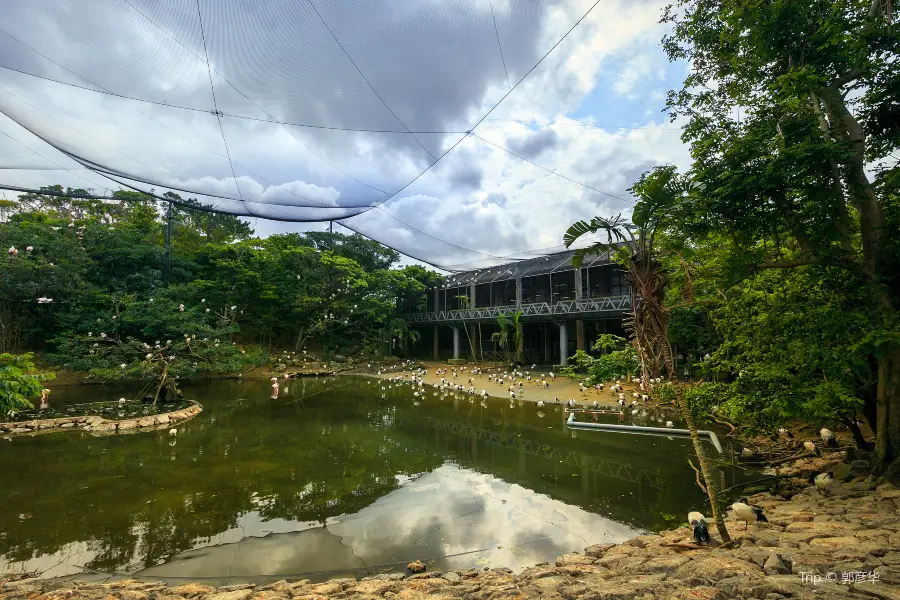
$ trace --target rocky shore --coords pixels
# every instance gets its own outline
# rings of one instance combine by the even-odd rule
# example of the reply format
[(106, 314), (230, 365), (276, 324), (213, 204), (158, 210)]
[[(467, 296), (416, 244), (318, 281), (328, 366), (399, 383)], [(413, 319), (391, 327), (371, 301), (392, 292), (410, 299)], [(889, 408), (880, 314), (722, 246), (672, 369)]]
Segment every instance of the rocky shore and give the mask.
[[(197, 583), (170, 586), (163, 582), (128, 580), (111, 581), (47, 580), (6, 581), (0, 588), (0, 600), (286, 600), (293, 597), (303, 600), (527, 600), (699, 599), (712, 600), (745, 599), (774, 600), (785, 598), (828, 600), (851, 599), (900, 599), (900, 490), (890, 484), (877, 485), (870, 479), (858, 478), (853, 482), (836, 484), (827, 497), (808, 487), (787, 500), (767, 494), (752, 495), (750, 502), (764, 509), (769, 522), (745, 526), (730, 514), (726, 522), (734, 543), (732, 548), (718, 547), (715, 529), (712, 525), (713, 543), (707, 547), (693, 547), (688, 527), (639, 537), (618, 545), (597, 545), (515, 573), (503, 568), (485, 570), (429, 571), (413, 574), (383, 574), (360, 579), (344, 578), (315, 584), (308, 580), (275, 582), (263, 585), (238, 585), (215, 588)], [(412, 562), (409, 572), (423, 567)]]
[(145, 431), (163, 428), (193, 417), (202, 412), (202, 406), (194, 401), (191, 406), (171, 412), (130, 419), (109, 420), (99, 416), (76, 416), (15, 422), (0, 423), (0, 434), (23, 435), (33, 435), (55, 431), (62, 431), (70, 429), (79, 429), (96, 435), (120, 433), (128, 433), (140, 430)]

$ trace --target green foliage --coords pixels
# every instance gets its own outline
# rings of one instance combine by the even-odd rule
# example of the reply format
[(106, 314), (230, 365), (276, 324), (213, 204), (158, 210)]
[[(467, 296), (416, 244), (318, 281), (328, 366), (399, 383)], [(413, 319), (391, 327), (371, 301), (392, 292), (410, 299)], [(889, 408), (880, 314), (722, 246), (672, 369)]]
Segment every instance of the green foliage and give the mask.
[(600, 356), (594, 357), (583, 351), (579, 350), (569, 359), (569, 364), (562, 369), (562, 374), (577, 379), (582, 374), (587, 374), (586, 382), (590, 385), (622, 378), (629, 374), (635, 375), (639, 373), (640, 367), (638, 357), (633, 345), (624, 338), (610, 334), (601, 334), (594, 345), (593, 350), (603, 352)]
[(39, 395), (43, 387), (41, 383), (54, 377), (53, 373), (42, 373), (38, 372), (33, 362), (33, 354), (16, 355), (5, 353), (0, 355), (0, 415), (6, 415), (18, 411), (34, 408), (28, 397)]
[[(184, 333), (236, 343), (249, 351), (252, 346), (300, 348), (311, 344), (327, 353), (382, 352), (398, 312), (425, 307), (425, 290), (437, 284), (441, 276), (416, 265), (394, 270), (399, 254), (361, 236), (317, 232), (275, 235), (255, 240), (248, 224), (232, 216), (212, 214), (194, 200), (174, 196), (171, 267), (168, 287), (161, 281), (165, 260), (165, 204), (136, 192), (116, 192), (122, 203), (75, 198), (85, 191), (54, 189), (70, 197), (27, 194), (4, 209), (5, 222), (0, 222), (0, 247), (17, 247), (19, 256), (0, 258), (0, 352), (47, 348), (56, 363), (90, 371), (102, 379), (118, 379), (120, 363), (132, 364), (130, 345), (182, 339)], [(207, 362), (193, 358), (188, 363), (198, 362), (197, 372), (213, 372), (224, 365), (239, 368), (223, 355)], [(122, 348), (89, 354), (101, 331)], [(404, 330), (404, 342), (414, 342), (415, 334)], [(128, 374), (143, 377), (144, 366)], [(94, 341), (84, 346), (90, 331)], [(176, 365), (175, 371), (191, 372)]]

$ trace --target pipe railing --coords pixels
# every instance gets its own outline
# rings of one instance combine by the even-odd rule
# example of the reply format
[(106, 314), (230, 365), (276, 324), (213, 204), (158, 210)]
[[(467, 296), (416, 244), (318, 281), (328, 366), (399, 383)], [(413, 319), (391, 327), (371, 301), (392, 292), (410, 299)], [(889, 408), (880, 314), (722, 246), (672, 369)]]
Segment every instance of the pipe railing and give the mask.
[[(566, 425), (569, 429), (636, 434), (641, 435), (652, 435), (657, 436), (690, 438), (690, 431), (686, 429), (665, 428), (630, 425), (621, 425), (579, 422), (575, 421), (576, 413), (570, 412)], [(717, 435), (711, 430), (697, 430), (698, 435), (709, 440), (720, 454), (724, 452)]]

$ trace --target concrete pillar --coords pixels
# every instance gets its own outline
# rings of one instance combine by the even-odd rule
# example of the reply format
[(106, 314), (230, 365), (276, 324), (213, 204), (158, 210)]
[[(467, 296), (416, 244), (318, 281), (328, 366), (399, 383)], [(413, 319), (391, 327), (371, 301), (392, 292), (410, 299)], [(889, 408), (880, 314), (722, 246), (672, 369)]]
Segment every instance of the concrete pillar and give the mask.
[(516, 306), (520, 308), (523, 302), (522, 279), (520, 276), (515, 279), (516, 289)]
[(568, 334), (565, 320), (556, 324), (559, 326), (560, 358), (559, 364), (566, 367), (568, 358), (567, 354), (568, 344)]
[(575, 301), (582, 301), (584, 294), (583, 295), (582, 278), (582, 268), (580, 267), (575, 269), (574, 280)]
[(460, 359), (460, 332), (458, 326), (453, 326), (453, 359)]
[(576, 336), (577, 350), (585, 351), (585, 339), (584, 322), (580, 319), (576, 319)]
[(551, 348), (549, 334), (549, 327), (547, 323), (542, 323), (542, 331), (544, 354), (544, 363), (551, 364), (552, 357), (551, 356)]
[(439, 328), (436, 324), (433, 328), (433, 360), (439, 360)]
[(470, 284), (469, 296), (470, 300), (469, 304), (470, 308), (476, 308), (476, 284)]
[(435, 289), (434, 291), (433, 289), (434, 310), (435, 312), (439, 311), (439, 296), (440, 292), (439, 289)]

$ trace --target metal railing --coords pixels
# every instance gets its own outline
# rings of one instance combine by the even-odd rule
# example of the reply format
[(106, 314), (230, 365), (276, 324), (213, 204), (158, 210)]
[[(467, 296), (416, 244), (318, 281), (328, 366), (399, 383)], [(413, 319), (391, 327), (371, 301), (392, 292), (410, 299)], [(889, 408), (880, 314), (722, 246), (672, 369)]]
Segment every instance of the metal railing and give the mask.
[(620, 295), (578, 300), (565, 300), (552, 303), (546, 302), (530, 304), (461, 309), (406, 314), (402, 317), (410, 323), (456, 322), (482, 320), (494, 320), (502, 314), (509, 314), (517, 310), (521, 311), (524, 317), (539, 316), (562, 316), (571, 314), (594, 313), (624, 313), (631, 309), (631, 295)]

